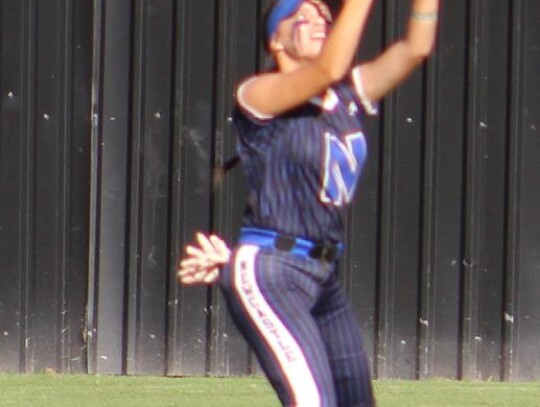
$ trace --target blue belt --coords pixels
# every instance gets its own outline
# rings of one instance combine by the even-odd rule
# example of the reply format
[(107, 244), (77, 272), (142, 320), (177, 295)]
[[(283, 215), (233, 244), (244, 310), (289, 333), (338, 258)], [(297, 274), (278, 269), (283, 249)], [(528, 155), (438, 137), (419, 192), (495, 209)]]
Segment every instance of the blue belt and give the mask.
[(271, 248), (285, 251), (302, 256), (324, 261), (331, 262), (335, 260), (343, 253), (344, 246), (341, 242), (336, 244), (326, 241), (316, 242), (302, 238), (287, 236), (271, 230), (248, 227), (242, 227), (239, 239), (239, 244), (253, 244), (265, 248)]

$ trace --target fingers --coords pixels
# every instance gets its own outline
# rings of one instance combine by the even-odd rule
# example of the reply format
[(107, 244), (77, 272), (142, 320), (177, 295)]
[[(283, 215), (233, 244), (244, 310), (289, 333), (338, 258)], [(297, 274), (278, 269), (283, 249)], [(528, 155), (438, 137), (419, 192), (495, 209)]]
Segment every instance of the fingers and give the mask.
[(196, 247), (191, 245), (187, 245), (185, 249), (186, 254), (189, 256), (196, 258), (204, 258), (205, 256), (205, 252), (200, 249)]
[(219, 275), (219, 266), (226, 264), (229, 260), (231, 251), (224, 241), (216, 235), (207, 236), (200, 232), (196, 234), (196, 240), (199, 246), (191, 245), (187, 245), (185, 249), (186, 257), (181, 260), (177, 272), (177, 276), (182, 284), (186, 285), (209, 284), (215, 282)]
[[(189, 245), (185, 249), (187, 257), (183, 260), (188, 260), (197, 261), (201, 263), (201, 265), (209, 265), (210, 263), (214, 263), (214, 265), (226, 263), (228, 260), (228, 256), (224, 256), (224, 255), (215, 251), (212, 246), (205, 246), (204, 250), (199, 249), (199, 248)], [(208, 241), (207, 244), (211, 244)]]
[(200, 249), (193, 246), (187, 246), (186, 250), (189, 249), (186, 254), (201, 258), (205, 257), (210, 262), (214, 262), (215, 265), (228, 263), (230, 256), (230, 250), (224, 241), (216, 235), (211, 235), (208, 237), (201, 233), (197, 233), (196, 238), (199, 244)]
[(206, 275), (212, 272), (217, 268), (214, 262), (209, 262), (203, 258), (203, 260), (196, 258), (187, 258), (180, 261), (179, 267), (177, 271), (177, 275), (181, 280), (194, 278), (197, 279), (202, 279)]
[(204, 268), (209, 269), (223, 264), (227, 262), (228, 258), (224, 258), (218, 254), (213, 253), (208, 255), (206, 254), (199, 255), (197, 254), (190, 254), (185, 258), (181, 260), (179, 264), (180, 268)]
[(215, 268), (212, 270), (204, 276), (203, 281), (204, 283), (208, 284), (212, 283), (217, 280), (217, 279), (219, 275), (219, 269), (217, 268)]
[(215, 249), (210, 240), (202, 233), (198, 232), (196, 236), (196, 238), (202, 250), (206, 253), (214, 253)]
[(216, 252), (219, 253), (222, 258), (226, 259), (225, 262), (228, 262), (230, 255), (231, 252), (229, 248), (222, 239), (215, 235), (211, 235), (210, 237), (210, 241), (215, 249)]
[(178, 277), (183, 285), (191, 285), (210, 284), (215, 282), (219, 276), (219, 269), (215, 268), (210, 270), (205, 270), (189, 268), (190, 269), (181, 269), (178, 273)]
[(219, 268), (214, 268), (210, 270), (206, 269), (184, 269), (179, 271), (177, 276), (180, 281), (184, 285), (189, 285), (210, 284), (214, 283), (218, 279), (219, 275)]
[(230, 255), (230, 251), (228, 247), (223, 240), (213, 234), (208, 238), (205, 237), (206, 241), (201, 239), (201, 247), (204, 245), (203, 249), (207, 260), (214, 263), (216, 265), (221, 265), (225, 264), (229, 261)]

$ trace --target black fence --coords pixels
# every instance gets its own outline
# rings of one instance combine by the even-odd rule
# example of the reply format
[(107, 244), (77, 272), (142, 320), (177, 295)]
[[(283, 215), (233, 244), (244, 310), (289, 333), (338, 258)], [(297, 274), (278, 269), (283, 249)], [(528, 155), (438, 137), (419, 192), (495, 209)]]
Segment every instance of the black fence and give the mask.
[[(269, 1), (225, 0), (0, 0), (0, 372), (29, 372), (53, 369), (60, 372), (189, 375), (233, 375), (259, 372), (255, 361), (227, 316), (223, 301), (217, 289), (179, 287), (174, 277), (175, 264), (184, 244), (192, 240), (196, 230), (214, 230), (234, 242), (244, 203), (242, 176), (236, 168), (217, 186), (211, 169), (234, 155), (235, 137), (229, 117), (235, 82), (265, 65), (257, 32), (261, 13)], [(454, 0), (444, 2), (436, 53), (423, 68), (382, 103), (379, 117), (368, 122), (370, 155), (365, 175), (347, 219), (347, 254), (342, 265), (342, 279), (364, 330), (366, 346), (376, 377), (406, 379), (440, 377), (494, 380), (528, 380), (540, 378), (540, 138), (540, 2), (533, 0)], [(377, 2), (358, 60), (370, 59), (405, 30), (410, 2), (382, 0)]]

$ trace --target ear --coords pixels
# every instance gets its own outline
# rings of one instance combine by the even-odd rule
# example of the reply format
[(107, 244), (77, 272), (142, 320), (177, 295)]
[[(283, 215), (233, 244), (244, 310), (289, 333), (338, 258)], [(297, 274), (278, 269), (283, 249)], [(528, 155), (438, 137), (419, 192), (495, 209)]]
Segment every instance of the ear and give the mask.
[(284, 50), (284, 46), (282, 42), (278, 39), (276, 35), (274, 35), (271, 39), (269, 45), (268, 49), (269, 49), (271, 53), (275, 53), (280, 52)]

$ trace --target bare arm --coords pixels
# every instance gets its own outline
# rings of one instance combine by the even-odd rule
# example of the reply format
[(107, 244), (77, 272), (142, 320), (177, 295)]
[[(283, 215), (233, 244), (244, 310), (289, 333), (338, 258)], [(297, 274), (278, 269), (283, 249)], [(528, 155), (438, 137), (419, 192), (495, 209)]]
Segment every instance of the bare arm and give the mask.
[(414, 0), (412, 6), (412, 13), (405, 38), (392, 45), (374, 60), (360, 66), (364, 91), (367, 98), (372, 101), (376, 101), (382, 98), (391, 91), (404, 80), (429, 56), (432, 51), (436, 37), (437, 23), (437, 15), (439, 8), (439, 0)]
[(321, 52), (317, 58), (290, 72), (279, 72), (260, 75), (246, 84), (242, 91), (242, 100), (251, 108), (264, 115), (275, 116), (301, 104), (324, 91), (333, 83), (342, 79), (349, 70), (357, 49), (373, 0), (346, 0), (327, 40)]

